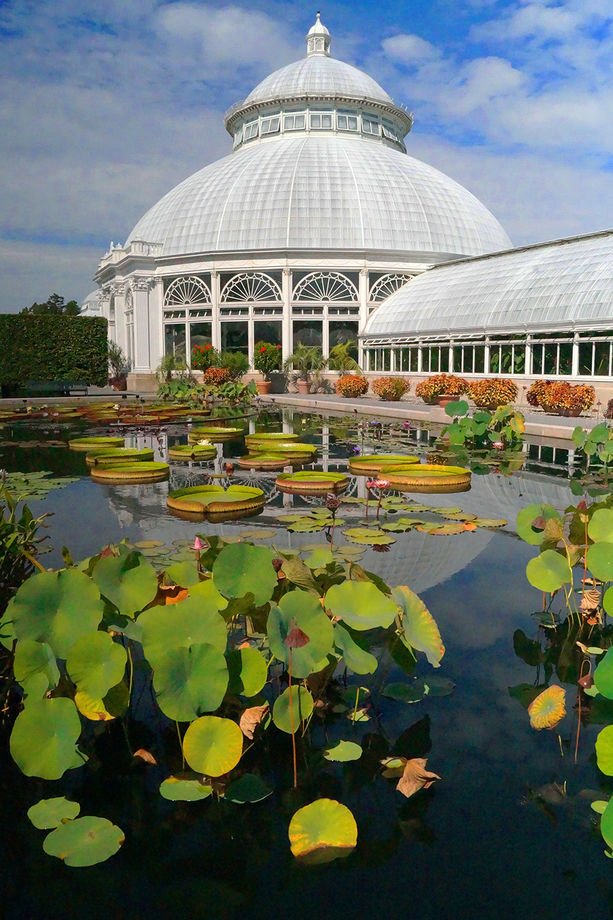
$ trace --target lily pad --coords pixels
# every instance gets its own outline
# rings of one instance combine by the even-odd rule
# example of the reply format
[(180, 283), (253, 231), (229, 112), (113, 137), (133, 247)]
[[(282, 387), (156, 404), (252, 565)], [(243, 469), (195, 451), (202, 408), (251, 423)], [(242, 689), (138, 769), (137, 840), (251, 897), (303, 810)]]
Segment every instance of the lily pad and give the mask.
[(291, 688), (287, 688), (275, 701), (272, 712), (273, 723), (282, 731), (292, 735), (300, 726), (301, 722), (308, 720), (313, 711), (314, 705), (313, 698), (309, 691), (299, 685), (294, 684)]
[(97, 631), (82, 637), (72, 646), (66, 662), (67, 671), (79, 690), (97, 698), (103, 698), (110, 689), (123, 679), (127, 660), (126, 650), (106, 633), (101, 631)]
[(226, 657), (229, 673), (229, 690), (233, 693), (251, 697), (259, 693), (263, 688), (267, 680), (268, 664), (261, 652), (254, 648), (241, 648), (226, 652)]
[(26, 776), (34, 776), (51, 780), (59, 779), (68, 770), (81, 765), (86, 761), (76, 753), (76, 745), (81, 733), (81, 724), (77, 710), (72, 700), (64, 698), (31, 700), (17, 717), (10, 738), (10, 752), (17, 765)]
[(553, 728), (566, 715), (565, 702), (565, 689), (556, 685), (552, 685), (542, 692), (532, 701), (528, 707), (528, 711), (532, 727), (538, 730), (545, 728)]
[(336, 646), (341, 652), (345, 663), (350, 670), (357, 674), (363, 674), (374, 673), (378, 666), (378, 661), (376, 657), (369, 652), (365, 650), (354, 640), (349, 631), (338, 622), (334, 628), (334, 641)]
[(137, 552), (127, 552), (119, 555), (100, 558), (94, 568), (92, 576), (101, 593), (105, 597), (124, 615), (133, 617), (135, 613), (144, 609), (156, 596), (158, 584), (155, 569)]
[(329, 748), (322, 753), (326, 760), (337, 762), (349, 762), (357, 760), (362, 756), (363, 751), (361, 746), (354, 742), (341, 740), (333, 747)]
[(595, 543), (588, 548), (587, 553), (587, 566), (595, 577), (604, 581), (609, 581), (613, 580), (613, 542), (604, 542)]
[(358, 544), (375, 545), (389, 545), (395, 543), (395, 539), (383, 530), (378, 528), (374, 529), (370, 529), (366, 527), (360, 527), (358, 528), (353, 528), (343, 531), (343, 534), (351, 541)]
[(207, 643), (195, 644), (168, 649), (166, 653), (156, 659), (153, 677), (153, 683), (159, 707), (167, 717), (176, 721), (191, 721), (203, 713), (215, 711), (223, 700), (228, 684), (228, 669), (224, 655), (219, 649)]
[(413, 704), (422, 701), (426, 695), (426, 690), (423, 679), (414, 679), (408, 683), (396, 682), (387, 685), (382, 691), (384, 696), (394, 700)]
[(329, 862), (337, 858), (349, 856), (357, 844), (357, 825), (351, 811), (345, 806), (334, 800), (323, 798), (299, 809), (292, 817), (289, 827), (289, 837), (292, 854), (304, 863), (311, 865)]
[(328, 591), (325, 598), (325, 604), (334, 616), (338, 617), (351, 627), (357, 630), (365, 630), (377, 627), (387, 628), (392, 624), (397, 613), (397, 603), (382, 592), (371, 582), (365, 581), (346, 581), (338, 585), (333, 585)]
[(56, 687), (60, 678), (60, 674), (54, 653), (49, 645), (25, 638), (17, 643), (14, 661), (14, 675), (26, 694), (33, 697), (42, 697), (48, 690)]
[(214, 581), (217, 588), (227, 598), (243, 597), (247, 593), (253, 593), (255, 606), (260, 606), (269, 600), (277, 583), (277, 574), (272, 565), (273, 554), (268, 548), (241, 543), (224, 547), (215, 561), (213, 568)]
[(613, 699), (613, 648), (609, 648), (604, 657), (599, 663), (594, 673), (594, 682), (599, 692), (608, 699)]
[(297, 678), (306, 678), (326, 665), (326, 656), (333, 650), (333, 625), (323, 610), (319, 600), (315, 595), (301, 590), (295, 590), (284, 595), (277, 606), (273, 606), (269, 614), (267, 629), (271, 652), (279, 660), (288, 666), (290, 658), (290, 649), (287, 643), (288, 635), (294, 626), (308, 637), (306, 644), (291, 649), (292, 657), (292, 674)]
[(613, 509), (607, 508), (600, 508), (595, 511), (591, 517), (588, 526), (588, 534), (591, 540), (595, 542), (602, 542), (613, 543)]
[(48, 829), (57, 827), (66, 821), (71, 820), (77, 817), (80, 811), (80, 807), (79, 803), (70, 801), (62, 796), (46, 799), (42, 799), (28, 809), (27, 815), (33, 826), (39, 829)]
[(184, 736), (183, 747), (185, 758), (190, 767), (197, 772), (212, 777), (220, 776), (231, 771), (242, 757), (243, 735), (237, 723), (230, 719), (207, 715), (199, 718), (190, 724)]
[(596, 739), (596, 752), (598, 768), (607, 776), (613, 776), (613, 725), (608, 725), (600, 731)]
[(406, 586), (399, 586), (392, 591), (393, 600), (400, 606), (401, 631), (400, 638), (411, 648), (424, 653), (432, 667), (438, 667), (445, 652), (445, 648), (436, 622), (421, 599)]
[(572, 573), (567, 558), (553, 550), (546, 550), (538, 556), (530, 560), (526, 568), (526, 576), (532, 586), (542, 591), (553, 592), (572, 581)]
[(86, 867), (105, 861), (118, 851), (125, 839), (123, 831), (105, 818), (88, 816), (75, 819), (58, 827), (44, 839), (43, 848), (46, 853), (63, 860), (66, 865), (74, 867)]
[(170, 776), (162, 782), (159, 788), (160, 795), (170, 801), (175, 801), (190, 802), (201, 801), (209, 797), (212, 793), (212, 786), (204, 783), (196, 776), (191, 777), (183, 776)]
[[(518, 536), (526, 542), (532, 545), (539, 545), (543, 542), (544, 536), (544, 525), (547, 520), (552, 519), (562, 520), (559, 513), (553, 506), (545, 503), (539, 503), (530, 505), (520, 511), (517, 518), (516, 529)], [(534, 526), (534, 522), (538, 522), (543, 524), (543, 526)]]
[(228, 800), (237, 804), (255, 803), (263, 800), (272, 795), (273, 791), (264, 781), (261, 777), (255, 774), (246, 773), (236, 780), (232, 781), (226, 789), (224, 797)]

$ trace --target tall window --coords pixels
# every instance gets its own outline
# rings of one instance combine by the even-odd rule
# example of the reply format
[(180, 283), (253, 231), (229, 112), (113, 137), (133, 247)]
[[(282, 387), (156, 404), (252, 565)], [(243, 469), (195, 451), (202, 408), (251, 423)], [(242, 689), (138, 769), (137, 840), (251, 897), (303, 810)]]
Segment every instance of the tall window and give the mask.
[(245, 321), (223, 321), (221, 324), (221, 347), (223, 351), (241, 352), (248, 355), (248, 323)]
[(297, 345), (302, 344), (308, 346), (322, 346), (322, 321), (310, 320), (308, 321), (293, 321), (293, 346), (295, 351)]
[(186, 336), (185, 323), (180, 324), (166, 324), (164, 328), (165, 355), (170, 355), (174, 357), (186, 357)]

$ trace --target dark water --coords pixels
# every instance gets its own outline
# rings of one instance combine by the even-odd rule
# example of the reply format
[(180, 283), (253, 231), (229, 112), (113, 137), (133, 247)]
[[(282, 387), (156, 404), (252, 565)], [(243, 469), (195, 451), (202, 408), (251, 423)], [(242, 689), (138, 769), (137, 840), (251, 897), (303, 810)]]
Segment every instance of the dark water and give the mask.
[[(422, 497), (426, 504), (452, 505), (510, 521), (505, 529), (441, 537), (420, 533), (398, 534), (388, 553), (367, 552), (361, 564), (393, 584), (407, 584), (420, 594), (437, 621), (447, 649), (439, 673), (456, 683), (453, 694), (408, 706), (373, 693), (381, 718), (353, 727), (345, 719), (313, 731), (314, 748), (341, 737), (361, 742), (366, 752), (358, 763), (330, 764), (318, 775), (317, 792), (340, 800), (354, 811), (359, 829), (358, 847), (348, 859), (320, 867), (301, 868), (290, 854), (286, 831), (292, 812), (314, 796), (310, 786), (245, 807), (211, 800), (195, 804), (167, 803), (156, 790), (173, 766), (173, 734), (157, 735), (146, 718), (130, 727), (133, 747), (155, 748), (159, 766), (132, 766), (119, 727), (97, 728), (99, 760), (55, 783), (23, 778), (4, 749), (0, 762), (4, 855), (0, 865), (3, 913), (9, 920), (71, 918), (134, 920), (171, 917), (261, 920), (270, 916), (354, 918), (491, 919), (613, 917), (611, 868), (589, 802), (610, 795), (610, 780), (598, 773), (592, 752), (599, 725), (583, 725), (577, 765), (573, 761), (576, 725), (573, 684), (566, 684), (568, 713), (560, 728), (564, 758), (555, 732), (531, 730), (525, 709), (507, 693), (509, 685), (537, 682), (537, 672), (514, 654), (513, 635), (518, 628), (537, 636), (533, 614), (541, 598), (525, 581), (525, 564), (536, 552), (513, 534), (514, 514), (528, 502), (546, 500), (563, 509), (572, 500), (564, 478), (531, 470), (509, 475), (473, 476), (473, 489), (464, 494)], [(46, 469), (83, 478), (31, 505), (34, 512), (53, 511), (49, 531), (53, 552), (44, 559), (46, 565), (60, 565), (63, 544), (79, 559), (120, 538), (173, 540), (203, 532), (237, 535), (242, 529), (271, 524), (285, 502), (276, 494), (261, 518), (224, 525), (191, 524), (171, 517), (164, 506), (168, 485), (101, 487), (87, 477), (84, 457), (60, 448), (3, 448), (0, 463), (8, 469)], [(42, 852), (43, 835), (26, 820), (25, 810), (41, 797), (65, 794), (81, 802), (81, 814), (103, 814), (124, 829), (127, 841), (112, 860), (88, 869), (70, 869)], [(302, 438), (327, 447), (319, 459), (338, 470), (356, 442), (365, 448), (426, 452), (428, 437), (384, 425), (380, 442), (374, 425), (357, 432), (354, 421), (285, 416), (286, 427), (300, 430)], [(376, 763), (409, 728), (413, 755), (428, 755), (428, 767), (443, 779), (407, 801), (394, 791), (394, 783), (373, 775)], [(289, 737), (273, 741), (262, 762), (286, 789), (291, 762)], [(281, 547), (324, 542), (322, 534), (290, 535), (281, 528), (275, 542)], [(3, 438), (59, 438), (66, 433), (16, 427)], [(184, 429), (176, 428), (153, 437), (162, 452), (167, 440), (184, 440)], [(176, 475), (175, 484), (200, 480), (210, 465)], [(241, 455), (240, 441), (223, 447), (226, 459)], [(551, 783), (566, 784), (566, 796), (551, 795)], [(261, 424), (278, 429), (282, 420), (270, 415)], [(403, 679), (401, 670), (391, 669), (384, 682)], [(426, 676), (431, 669), (422, 659), (418, 672)], [(151, 436), (138, 436), (143, 447)]]

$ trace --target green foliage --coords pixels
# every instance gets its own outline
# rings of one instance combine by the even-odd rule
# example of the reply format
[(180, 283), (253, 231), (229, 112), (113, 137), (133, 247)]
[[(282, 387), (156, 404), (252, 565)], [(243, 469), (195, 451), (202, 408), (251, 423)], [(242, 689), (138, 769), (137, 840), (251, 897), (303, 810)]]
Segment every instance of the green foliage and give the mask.
[(76, 316), (80, 313), (79, 303), (75, 300), (65, 301), (64, 297), (55, 293), (50, 295), (47, 301), (40, 303), (35, 302), (29, 307), (23, 309), (20, 315), (29, 315), (44, 316), (53, 315)]
[(591, 430), (585, 430), (578, 426), (573, 430), (572, 436), (579, 458), (582, 454), (590, 460), (599, 460), (605, 467), (613, 462), (613, 428), (604, 423), (596, 424)]
[(342, 343), (338, 343), (329, 350), (328, 367), (333, 370), (345, 372), (350, 371), (360, 371), (360, 366), (354, 356), (357, 352), (357, 343), (353, 340), (349, 340)]
[(125, 838), (122, 830), (104, 818), (87, 816), (75, 819), (59, 826), (46, 837), (43, 846), (46, 853), (62, 860), (67, 866), (78, 867), (86, 867), (105, 861), (118, 851)]
[(108, 340), (108, 362), (111, 377), (118, 378), (127, 376), (131, 369), (131, 364), (121, 348), (115, 341)]
[(444, 428), (441, 434), (441, 439), (447, 439), (452, 446), (464, 446), (473, 449), (490, 449), (494, 443), (500, 442), (504, 448), (516, 449), (522, 445), (525, 426), (524, 415), (511, 406), (501, 405), (493, 411), (479, 410), (471, 414), (466, 400), (456, 400), (445, 405), (445, 413), (453, 419), (452, 423)]
[[(43, 538), (39, 536), (40, 529), (44, 524), (45, 514), (35, 519), (27, 504), (18, 510), (19, 496), (14, 496), (4, 484), (0, 489), (0, 612), (3, 612), (10, 597), (31, 571), (33, 559)], [(2, 631), (0, 627), (0, 644), (2, 644)]]
[(106, 385), (108, 377), (107, 321), (103, 318), (66, 315), (32, 315), (31, 314), (0, 315), (0, 384), (13, 386), (22, 385), (30, 381), (61, 381), (101, 386)]
[(296, 372), (298, 377), (309, 381), (312, 374), (322, 371), (326, 367), (327, 361), (323, 356), (322, 349), (318, 346), (307, 346), (300, 343), (295, 350), (286, 360), (284, 364), (285, 368)]
[(281, 370), (281, 347), (268, 342), (260, 341), (255, 343), (254, 350), (254, 369), (259, 371), (264, 375), (265, 379), (270, 379), (270, 373)]
[(71, 820), (77, 817), (80, 811), (80, 805), (75, 802), (71, 802), (62, 796), (48, 799), (43, 799), (29, 808), (27, 815), (33, 826), (39, 829), (51, 829), (59, 826), (67, 820)]

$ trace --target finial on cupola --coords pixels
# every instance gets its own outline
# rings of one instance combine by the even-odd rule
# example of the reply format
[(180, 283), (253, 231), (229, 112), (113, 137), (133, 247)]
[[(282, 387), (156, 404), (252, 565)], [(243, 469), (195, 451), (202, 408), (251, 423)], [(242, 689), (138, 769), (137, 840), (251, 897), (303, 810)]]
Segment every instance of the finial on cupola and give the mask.
[(316, 12), (316, 21), (309, 31), (306, 37), (307, 47), (307, 55), (320, 54), (330, 56), (330, 51), (331, 37), (327, 28), (321, 23), (320, 12)]

